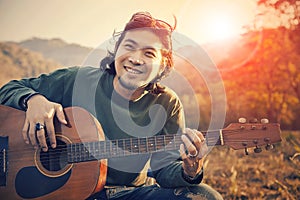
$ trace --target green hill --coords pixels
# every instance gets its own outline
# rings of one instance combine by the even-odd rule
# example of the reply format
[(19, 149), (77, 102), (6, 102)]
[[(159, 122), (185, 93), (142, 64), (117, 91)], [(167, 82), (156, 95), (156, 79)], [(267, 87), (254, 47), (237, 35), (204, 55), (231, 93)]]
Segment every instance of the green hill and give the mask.
[(54, 61), (49, 59), (45, 59), (42, 54), (25, 49), (14, 43), (9, 42), (5, 43), (1, 42), (0, 45), (0, 64), (1, 68), (0, 81), (0, 86), (13, 79), (18, 79), (23, 77), (27, 77), (36, 76), (42, 73), (53, 71), (53, 70), (62, 66), (62, 65)]

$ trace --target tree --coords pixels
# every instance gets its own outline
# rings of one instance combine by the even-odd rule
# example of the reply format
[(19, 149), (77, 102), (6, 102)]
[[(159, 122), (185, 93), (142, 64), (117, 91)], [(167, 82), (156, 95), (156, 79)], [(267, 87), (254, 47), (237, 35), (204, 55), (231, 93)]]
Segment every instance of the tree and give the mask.
[(262, 13), (261, 14), (266, 21), (268, 15), (272, 21), (273, 25), (276, 21), (278, 27), (279, 26), (286, 27), (286, 28), (291, 29), (297, 29), (298, 26), (299, 28), (300, 22), (300, 1), (298, 0), (258, 0), (258, 2), (257, 3)]

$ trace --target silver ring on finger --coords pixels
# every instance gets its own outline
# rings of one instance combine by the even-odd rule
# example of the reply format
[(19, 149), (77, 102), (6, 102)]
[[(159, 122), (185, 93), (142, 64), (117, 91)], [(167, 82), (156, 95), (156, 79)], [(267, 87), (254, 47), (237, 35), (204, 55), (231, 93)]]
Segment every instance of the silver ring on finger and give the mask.
[(36, 131), (40, 131), (40, 130), (44, 129), (45, 126), (44, 125), (40, 123), (36, 123), (35, 127)]
[(198, 150), (195, 150), (197, 151), (193, 154), (192, 155), (189, 151), (188, 156), (188, 157), (193, 158), (197, 157), (198, 153)]

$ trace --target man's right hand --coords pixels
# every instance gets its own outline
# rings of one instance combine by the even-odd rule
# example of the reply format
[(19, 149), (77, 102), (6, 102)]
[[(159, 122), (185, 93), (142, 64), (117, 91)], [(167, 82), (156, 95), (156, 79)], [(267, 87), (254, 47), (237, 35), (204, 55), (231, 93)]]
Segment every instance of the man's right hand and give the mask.
[[(48, 146), (47, 146), (45, 133), (46, 131), (49, 138), (51, 147), (56, 149), (56, 142), (54, 126), (54, 117), (55, 115), (62, 124), (67, 124), (63, 110), (62, 106), (60, 104), (49, 101), (43, 96), (38, 94), (33, 96), (28, 100), (27, 105), (28, 108), (26, 112), (26, 116), (25, 123), (23, 127), (22, 133), (25, 143), (29, 144), (30, 143), (36, 148), (41, 147), (43, 151), (48, 151)], [(36, 124), (39, 123), (45, 127), (39, 130), (36, 130)]]

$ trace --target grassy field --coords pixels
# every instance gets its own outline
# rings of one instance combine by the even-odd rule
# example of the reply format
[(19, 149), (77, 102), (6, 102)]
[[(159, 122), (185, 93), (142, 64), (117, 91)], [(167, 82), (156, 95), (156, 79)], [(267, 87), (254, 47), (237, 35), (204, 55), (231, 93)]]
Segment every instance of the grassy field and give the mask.
[(205, 178), (204, 182), (210, 185), (221, 193), (225, 200), (232, 199), (236, 200), (240, 199), (245, 200), (249, 199), (284, 200), (296, 200), (300, 199), (300, 132), (292, 131), (284, 131), (282, 134), (282, 142), (275, 144), (275, 148), (269, 151), (265, 150), (262, 152), (257, 154), (250, 150), (250, 154), (246, 156), (243, 150), (233, 150), (227, 147), (215, 147), (207, 157), (205, 164)]

